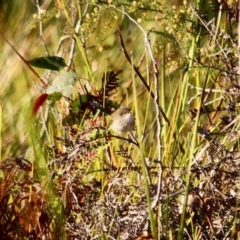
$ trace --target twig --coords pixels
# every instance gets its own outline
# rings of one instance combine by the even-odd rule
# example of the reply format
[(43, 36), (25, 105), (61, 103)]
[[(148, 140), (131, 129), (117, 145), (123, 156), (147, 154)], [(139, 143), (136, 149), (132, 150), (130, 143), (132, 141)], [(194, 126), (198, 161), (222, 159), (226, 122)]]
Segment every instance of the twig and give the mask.
[[(74, 51), (76, 43), (76, 41), (74, 37), (73, 36), (70, 50), (69, 57), (67, 64), (68, 70), (69, 70), (73, 60)], [(81, 23), (80, 17), (76, 24), (75, 29), (75, 34), (78, 35), (80, 29)], [(88, 5), (90, 4), (87, 4), (84, 10), (83, 15), (84, 17), (86, 14), (88, 9)]]
[(44, 10), (42, 10), (39, 4), (39, 0), (36, 0), (36, 4), (34, 5), (36, 5), (38, 10), (39, 26), (39, 35), (42, 42), (42, 44), (46, 52), (46, 55), (49, 56), (50, 56), (50, 54), (48, 50), (45, 42), (43, 38), (43, 28), (42, 24), (41, 15)]
[(209, 33), (213, 38), (214, 40), (215, 38), (217, 45), (218, 43), (218, 46), (221, 50), (226, 59), (228, 59), (228, 57), (224, 51), (224, 50), (221, 45), (215, 37), (216, 33), (215, 34), (213, 33), (212, 32), (208, 27), (207, 25), (199, 15), (195, 9), (191, 6), (190, 7), (192, 11), (203, 25), (208, 31)]
[[(136, 73), (138, 77), (139, 77), (143, 84), (146, 88), (147, 90), (150, 94), (152, 99), (154, 100), (155, 98), (155, 94), (152, 92), (150, 88), (146, 82), (144, 78), (141, 74), (136, 66), (132, 63), (131, 59), (128, 54), (125, 47), (122, 36), (121, 35), (120, 31), (118, 32), (121, 46), (125, 55), (125, 56), (130, 64), (133, 65), (134, 70)], [(158, 108), (164, 119), (168, 124), (169, 126), (170, 124), (170, 123), (166, 115), (163, 111), (161, 107), (158, 104)]]
[(47, 86), (47, 85), (41, 78), (37, 73), (31, 66), (24, 58), (13, 46), (4, 36), (4, 35), (0, 33), (0, 34), (4, 40), (8, 43), (15, 52), (28, 67), (34, 74), (36, 76), (43, 86), (45, 89)]

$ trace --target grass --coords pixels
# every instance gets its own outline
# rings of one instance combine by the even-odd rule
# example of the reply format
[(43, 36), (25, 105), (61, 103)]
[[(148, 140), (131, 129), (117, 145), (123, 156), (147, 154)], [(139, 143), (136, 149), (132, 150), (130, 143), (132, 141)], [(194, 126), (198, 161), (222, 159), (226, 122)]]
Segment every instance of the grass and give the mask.
[[(2, 26), (1, 51), (2, 69), (0, 73), (1, 88), (0, 131), (1, 158), (0, 171), (0, 215), (0, 230), (3, 239), (143, 239), (239, 239), (238, 203), (239, 199), (239, 140), (238, 94), (239, 88), (237, 40), (237, 24), (231, 12), (237, 13), (237, 3), (211, 1), (183, 2), (170, 7), (167, 3), (136, 1), (85, 2), (60, 0), (42, 2), (15, 4), (0, 3)], [(128, 134), (117, 136), (108, 129), (109, 117), (101, 113), (89, 103), (96, 102), (110, 111), (122, 104), (131, 107), (136, 118), (135, 141)], [(32, 67), (15, 53), (10, 43), (26, 61), (48, 55), (62, 57), (67, 65), (58, 72)]]

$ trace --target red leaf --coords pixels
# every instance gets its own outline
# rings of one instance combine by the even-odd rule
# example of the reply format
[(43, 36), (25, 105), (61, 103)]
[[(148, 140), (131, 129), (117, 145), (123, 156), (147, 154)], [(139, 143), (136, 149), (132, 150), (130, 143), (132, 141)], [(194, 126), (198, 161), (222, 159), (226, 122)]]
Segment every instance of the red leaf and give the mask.
[(44, 94), (40, 95), (37, 99), (34, 104), (33, 110), (32, 112), (34, 116), (38, 111), (39, 109), (44, 103), (47, 99), (48, 98), (48, 94)]

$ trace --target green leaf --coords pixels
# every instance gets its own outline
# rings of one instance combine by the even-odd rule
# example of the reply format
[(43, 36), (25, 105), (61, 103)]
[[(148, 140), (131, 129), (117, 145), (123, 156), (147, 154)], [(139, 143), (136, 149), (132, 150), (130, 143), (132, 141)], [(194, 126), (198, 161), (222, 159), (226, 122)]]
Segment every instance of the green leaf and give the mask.
[(84, 103), (88, 102), (87, 101), (87, 95), (85, 94), (83, 95), (81, 95), (80, 98), (78, 98), (72, 102), (70, 103), (70, 107), (71, 107), (73, 112), (75, 112), (75, 113), (79, 111), (79, 108), (81, 108), (81, 104)]
[(61, 69), (66, 66), (66, 63), (64, 59), (60, 57), (54, 56), (50, 56), (48, 57), (43, 57), (37, 58), (27, 61), (30, 65), (40, 68), (48, 69), (53, 70), (59, 71)]
[(63, 95), (61, 94), (63, 93), (57, 92), (53, 93), (48, 95), (48, 100), (53, 101), (57, 101), (61, 99)]

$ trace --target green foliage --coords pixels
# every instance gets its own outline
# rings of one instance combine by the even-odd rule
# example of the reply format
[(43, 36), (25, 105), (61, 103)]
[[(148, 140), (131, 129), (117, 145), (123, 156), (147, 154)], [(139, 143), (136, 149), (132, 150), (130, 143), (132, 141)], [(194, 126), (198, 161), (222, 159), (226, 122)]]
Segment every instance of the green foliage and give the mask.
[(50, 56), (46, 57), (42, 57), (33, 59), (28, 61), (29, 64), (36, 67), (41, 68), (53, 70), (59, 71), (60, 70), (66, 66), (65, 60), (62, 58), (54, 56)]

